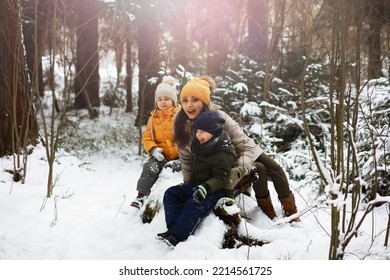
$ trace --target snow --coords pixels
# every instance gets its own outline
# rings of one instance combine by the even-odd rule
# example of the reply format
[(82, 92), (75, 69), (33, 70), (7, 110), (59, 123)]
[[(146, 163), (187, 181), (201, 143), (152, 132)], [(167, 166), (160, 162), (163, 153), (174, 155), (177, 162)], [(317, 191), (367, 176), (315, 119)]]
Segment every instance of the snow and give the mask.
[[(175, 260), (194, 261), (234, 261), (240, 263), (246, 260), (282, 261), (287, 260), (327, 260), (329, 247), (330, 211), (329, 205), (310, 198), (309, 190), (298, 187), (299, 182), (289, 180), (293, 190), (301, 190), (295, 193), (298, 209), (304, 212), (301, 223), (295, 224), (283, 223), (283, 215), (274, 189), (270, 181), (271, 196), (278, 215), (277, 220), (271, 222), (257, 207), (253, 194), (249, 196), (241, 195), (236, 199), (232, 214), (239, 211), (244, 220), (238, 231), (267, 242), (264, 246), (243, 246), (232, 249), (221, 249), (221, 243), (227, 226), (212, 213), (203, 221), (193, 235), (173, 249), (155, 238), (156, 234), (166, 230), (163, 209), (158, 212), (151, 223), (143, 223), (139, 213), (143, 211), (129, 207), (136, 194), (136, 183), (146, 158), (145, 154), (137, 155), (138, 146), (134, 143), (128, 146), (109, 144), (108, 148), (92, 153), (74, 155), (61, 149), (57, 153), (55, 164), (55, 184), (52, 197), (47, 199), (46, 194), (48, 166), (44, 147), (40, 143), (28, 159), (26, 183), (13, 182), (11, 174), (5, 171), (13, 168), (12, 156), (1, 158), (0, 203), (0, 260), (127, 260), (142, 261), (160, 260), (171, 261)], [(384, 246), (384, 230), (387, 226), (388, 216), (388, 208), (386, 204), (374, 209), (371, 218), (366, 220), (349, 246), (345, 259), (350, 260), (383, 260), (390, 259), (390, 250)], [(112, 127), (130, 133), (129, 116), (123, 113), (116, 116), (102, 115), (98, 121), (84, 120), (85, 124), (79, 126), (96, 131), (94, 136), (107, 130), (107, 125), (113, 121)], [(149, 199), (160, 199), (166, 188), (182, 182), (181, 174), (168, 168), (163, 170)], [(380, 235), (374, 237), (371, 233), (381, 231)]]
[[(390, 249), (385, 246), (385, 233), (389, 217), (389, 208), (387, 204), (377, 207), (367, 216), (346, 250), (345, 258), (348, 262), (328, 262), (331, 221), (330, 206), (340, 201), (329, 201), (325, 196), (313, 197), (313, 172), (305, 169), (305, 164), (291, 172), (306, 176), (300, 181), (289, 180), (303, 222), (290, 224), (285, 222), (276, 193), (270, 181), (269, 188), (278, 218), (271, 222), (257, 207), (253, 192), (250, 196), (240, 195), (229, 210), (233, 214), (239, 212), (243, 220), (238, 229), (239, 233), (267, 242), (262, 246), (243, 246), (232, 249), (222, 249), (221, 244), (227, 227), (213, 212), (202, 222), (193, 235), (173, 249), (154, 237), (157, 233), (165, 231), (164, 210), (160, 210), (150, 223), (143, 223), (140, 214), (144, 211), (129, 207), (136, 194), (136, 184), (146, 158), (146, 153), (138, 155), (137, 129), (133, 126), (135, 114), (126, 114), (119, 108), (112, 115), (108, 114), (109, 109), (102, 106), (99, 118), (93, 121), (79, 115), (68, 115), (68, 121), (75, 129), (74, 143), (70, 137), (67, 148), (59, 148), (54, 165), (54, 176), (55, 186), (51, 198), (46, 198), (47, 179), (49, 171), (44, 145), (39, 144), (28, 158), (26, 183), (14, 182), (8, 170), (13, 170), (13, 156), (0, 158), (0, 279), (68, 279), (75, 276), (79, 279), (116, 279), (123, 268), (156, 267), (202, 268), (209, 273), (197, 279), (209, 279), (215, 267), (271, 267), (273, 276), (277, 279), (294, 275), (301, 280), (320, 274), (332, 277), (347, 275), (361, 279), (383, 274), (387, 265), (381, 261), (390, 260)], [(181, 172), (173, 172), (169, 169), (164, 169), (154, 187), (149, 199), (159, 200), (167, 188), (182, 182)], [(289, 152), (289, 158), (284, 157), (285, 168), (292, 165), (291, 159), (302, 158), (309, 165), (307, 155), (297, 148)], [(243, 108), (244, 113), (256, 115), (260, 108), (247, 103)], [(260, 124), (254, 124), (250, 130), (264, 132)], [(229, 275), (235, 279), (248, 279), (248, 275)], [(361, 204), (358, 214), (358, 219), (363, 216), (365, 205)], [(84, 131), (83, 137), (77, 136), (76, 127)], [(165, 277), (142, 276), (142, 279), (160, 279)], [(387, 203), (389, 198), (377, 198)], [(176, 277), (166, 276), (170, 280)], [(365, 260), (364, 265), (358, 260)]]

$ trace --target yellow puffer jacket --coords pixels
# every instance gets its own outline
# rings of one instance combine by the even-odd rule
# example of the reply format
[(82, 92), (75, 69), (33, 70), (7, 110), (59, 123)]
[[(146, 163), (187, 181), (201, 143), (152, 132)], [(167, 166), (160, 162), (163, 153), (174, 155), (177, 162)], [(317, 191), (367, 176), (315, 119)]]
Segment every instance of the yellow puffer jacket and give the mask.
[(178, 158), (178, 149), (174, 141), (173, 125), (174, 121), (175, 113), (181, 108), (172, 106), (172, 107), (168, 109), (163, 111), (159, 109), (152, 111), (147, 123), (146, 129), (143, 135), (143, 144), (146, 151), (150, 154), (151, 149), (154, 147), (159, 147), (163, 149), (163, 154), (168, 161)]

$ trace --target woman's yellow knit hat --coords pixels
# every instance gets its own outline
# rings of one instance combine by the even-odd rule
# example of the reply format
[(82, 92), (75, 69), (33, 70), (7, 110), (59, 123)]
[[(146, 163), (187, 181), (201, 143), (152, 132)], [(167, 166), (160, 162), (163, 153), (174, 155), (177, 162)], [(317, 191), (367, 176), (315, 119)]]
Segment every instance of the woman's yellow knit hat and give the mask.
[(187, 82), (187, 83), (182, 89), (180, 95), (180, 101), (182, 102), (185, 97), (195, 97), (197, 98), (207, 105), (209, 105), (210, 101), (210, 93), (211, 95), (210, 87), (209, 83), (204, 79), (199, 77), (196, 77)]

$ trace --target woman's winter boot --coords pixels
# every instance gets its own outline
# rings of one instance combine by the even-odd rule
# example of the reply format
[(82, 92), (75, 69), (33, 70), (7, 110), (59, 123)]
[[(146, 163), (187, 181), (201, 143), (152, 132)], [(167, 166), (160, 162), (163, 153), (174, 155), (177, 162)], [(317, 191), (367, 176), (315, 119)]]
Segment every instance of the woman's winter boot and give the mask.
[(257, 199), (257, 203), (258, 205), (264, 213), (265, 214), (266, 214), (269, 219), (273, 220), (276, 216), (276, 214), (274, 208), (272, 204), (272, 201), (269, 195), (267, 197), (263, 198), (255, 198)]
[[(286, 216), (288, 217), (296, 213), (297, 213), (297, 208), (295, 202), (295, 198), (293, 194), (291, 192), (290, 195), (288, 197), (284, 198), (279, 198)], [(298, 218), (293, 219), (289, 222), (300, 222), (299, 216)]]

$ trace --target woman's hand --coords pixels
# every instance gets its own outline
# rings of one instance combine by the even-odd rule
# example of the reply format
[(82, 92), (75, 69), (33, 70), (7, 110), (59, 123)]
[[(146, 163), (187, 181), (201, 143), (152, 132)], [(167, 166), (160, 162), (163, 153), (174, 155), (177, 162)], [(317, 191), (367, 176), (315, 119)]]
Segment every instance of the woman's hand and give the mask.
[(231, 169), (229, 180), (229, 185), (230, 189), (234, 189), (234, 188), (241, 180), (246, 174), (245, 169), (244, 167), (238, 166), (240, 167), (235, 167)]

